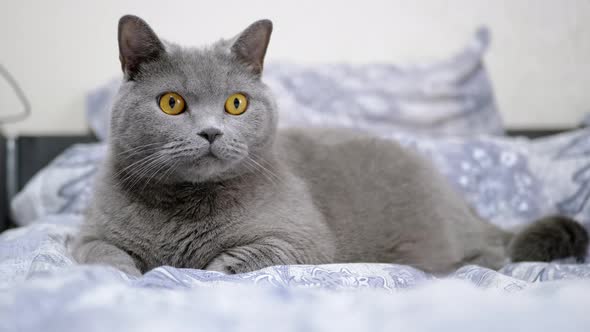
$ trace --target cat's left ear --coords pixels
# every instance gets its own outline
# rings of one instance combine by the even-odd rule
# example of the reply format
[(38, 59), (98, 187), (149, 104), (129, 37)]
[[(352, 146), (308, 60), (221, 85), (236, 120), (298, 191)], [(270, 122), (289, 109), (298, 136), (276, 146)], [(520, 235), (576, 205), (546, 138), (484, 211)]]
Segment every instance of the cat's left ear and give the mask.
[(252, 24), (247, 28), (243, 32), (233, 39), (233, 43), (231, 46), (231, 52), (255, 74), (260, 75), (263, 68), (264, 59), (269, 42), (273, 27), (272, 22), (266, 19), (264, 20), (260, 20)]

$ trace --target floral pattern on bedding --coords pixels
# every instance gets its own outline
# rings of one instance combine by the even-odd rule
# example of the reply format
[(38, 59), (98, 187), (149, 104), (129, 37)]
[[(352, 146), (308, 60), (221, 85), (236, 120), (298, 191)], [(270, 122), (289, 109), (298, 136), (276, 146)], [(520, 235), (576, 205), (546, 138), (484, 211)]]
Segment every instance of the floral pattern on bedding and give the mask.
[(590, 279), (590, 264), (573, 264), (569, 262), (509, 264), (497, 272), (489, 269), (471, 265), (463, 267), (448, 275), (435, 276), (406, 265), (357, 263), (351, 264), (305, 265), (275, 266), (252, 272), (235, 275), (225, 275), (218, 272), (190, 269), (181, 269), (165, 266), (154, 269), (139, 278), (131, 277), (111, 267), (77, 265), (69, 251), (69, 246), (79, 223), (83, 220), (81, 215), (70, 214), (48, 216), (29, 226), (7, 231), (0, 235), (0, 293), (8, 291), (14, 286), (27, 280), (53, 280), (59, 283), (67, 282), (61, 279), (76, 280), (94, 280), (98, 282), (118, 282), (132, 287), (174, 289), (209, 287), (218, 287), (232, 285), (255, 285), (279, 289), (292, 288), (317, 288), (327, 290), (350, 290), (373, 289), (392, 292), (427, 284), (437, 280), (461, 280), (480, 288), (501, 290), (507, 292), (521, 291), (534, 283), (559, 280)]

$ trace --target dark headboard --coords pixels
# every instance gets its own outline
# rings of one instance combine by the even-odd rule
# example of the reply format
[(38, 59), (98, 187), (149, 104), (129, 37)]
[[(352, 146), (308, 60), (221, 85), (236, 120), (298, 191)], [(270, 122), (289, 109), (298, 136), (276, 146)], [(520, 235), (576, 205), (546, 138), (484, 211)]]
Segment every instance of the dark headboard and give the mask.
[(6, 183), (6, 175), (7, 173), (5, 168), (6, 166), (6, 141), (4, 137), (0, 136), (0, 231), (4, 230), (8, 225), (9, 222), (7, 213), (8, 209), (8, 201)]
[[(79, 136), (21, 136), (12, 141), (0, 136), (0, 231), (12, 226), (9, 216), (9, 207), (8, 202), (12, 194), (22, 189), (27, 182), (42, 168), (68, 147), (74, 144), (79, 143), (95, 142), (96, 138), (91, 134)], [(550, 135), (565, 131), (553, 129), (541, 130), (508, 130), (509, 136), (523, 136), (533, 138)], [(14, 184), (13, 189), (8, 186), (10, 182)], [(12, 162), (15, 167), (6, 167)], [(14, 148), (6, 150), (9, 145)]]

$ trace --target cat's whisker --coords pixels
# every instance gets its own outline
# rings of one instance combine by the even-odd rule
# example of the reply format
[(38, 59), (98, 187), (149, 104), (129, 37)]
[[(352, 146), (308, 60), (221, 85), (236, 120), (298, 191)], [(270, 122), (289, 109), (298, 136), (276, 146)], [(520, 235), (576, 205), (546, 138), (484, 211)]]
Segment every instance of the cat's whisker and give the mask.
[[(141, 149), (145, 149), (144, 148), (156, 145), (163, 145), (162, 143), (156, 142), (158, 143), (153, 143), (137, 146), (134, 147), (127, 150), (122, 151), (116, 154), (118, 156), (127, 154), (131, 154), (139, 150), (146, 151)], [(160, 147), (156, 147), (154, 148), (158, 148)]]
[(169, 169), (169, 170), (164, 173), (159, 181), (164, 181), (168, 179), (174, 172), (176, 169), (179, 164), (180, 166), (180, 161), (181, 160), (177, 159), (176, 160), (173, 164)]
[(154, 169), (153, 173), (145, 182), (143, 189), (145, 189), (149, 183), (154, 177), (158, 175), (158, 173), (168, 165), (169, 165), (169, 160), (165, 161), (167, 162), (162, 162), (159, 167), (156, 166), (152, 169)]
[(265, 164), (270, 167), (275, 167), (275, 165), (274, 165), (265, 158), (264, 158), (259, 155), (252, 153), (251, 156), (251, 158), (255, 159), (260, 162)]
[(171, 154), (170, 152), (171, 157), (177, 158), (175, 157), (180, 157), (187, 156), (182, 154), (182, 153), (188, 151), (198, 151), (198, 149), (192, 146), (187, 148), (172, 151)]
[(254, 174), (260, 174), (266, 178), (270, 183), (274, 185), (275, 184), (274, 179), (270, 178), (265, 174), (257, 167), (247, 159), (244, 159), (244, 161), (243, 165)]
[(185, 144), (185, 140), (179, 137), (177, 138), (173, 138), (172, 142), (166, 143), (151, 143), (134, 147), (124, 151), (118, 153), (117, 156), (126, 158), (131, 157), (138, 154), (143, 153), (149, 152), (161, 149), (162, 150), (175, 149)]
[(248, 160), (258, 169), (260, 170), (262, 174), (264, 174), (274, 180), (275, 183), (282, 183), (282, 179), (280, 178), (274, 173), (265, 167), (261, 165), (252, 159)]
[(142, 154), (146, 154), (146, 153), (150, 154), (163, 150), (163, 148), (161, 147), (153, 147), (155, 148), (144, 149), (135, 151), (126, 155), (122, 155), (118, 157), (124, 159), (130, 159), (139, 157)]
[[(246, 159), (243, 165), (252, 173), (256, 174), (260, 171), (251, 164), (247, 162), (247, 160)], [(270, 181), (273, 183), (275, 182)]]
[(143, 178), (144, 178), (153, 171), (153, 170), (166, 164), (166, 160), (170, 157), (166, 154), (161, 154), (158, 158), (154, 159), (145, 165), (145, 167), (137, 173), (135, 181), (130, 185), (129, 190), (133, 189), (136, 185), (140, 183)]
[(153, 158), (154, 158), (159, 155), (160, 155), (161, 151), (157, 151), (144, 157), (134, 162), (115, 173), (114, 176), (117, 177), (121, 175), (127, 171), (128, 169), (132, 169), (135, 167), (141, 166), (144, 162), (147, 162)]
[(260, 165), (250, 158), (246, 157), (248, 158), (244, 159), (245, 163), (250, 165), (262, 175), (270, 181), (273, 185), (277, 186), (282, 183), (282, 180), (276, 176), (276, 175)]
[[(261, 164), (266, 164), (267, 166), (267, 168), (274, 168), (277, 166), (264, 158), (260, 157), (260, 156), (255, 154), (251, 154), (249, 157), (253, 160), (256, 161), (262, 165), (260, 166), (264, 166)], [(280, 177), (273, 172), (273, 174), (279, 178), (280, 180)]]
[[(168, 163), (168, 158), (173, 158), (182, 157), (183, 152), (195, 150), (195, 147), (183, 148), (178, 148), (184, 145), (184, 142), (179, 142), (173, 146), (161, 147), (154, 148), (159, 150), (132, 163), (117, 173), (119, 175), (126, 172), (128, 173), (121, 181), (121, 183), (126, 184), (129, 190), (131, 190), (137, 186), (141, 181), (143, 179), (147, 178), (144, 187), (149, 184), (161, 169), (163, 169)], [(150, 174), (154, 171), (154, 174)]]
[(121, 180), (122, 183), (127, 184), (133, 181), (133, 185), (138, 179), (140, 179), (143, 174), (155, 163), (163, 157), (162, 151), (154, 154), (149, 160), (145, 160), (140, 164), (130, 171), (126, 177)]
[(281, 183), (283, 182), (281, 178), (275, 173), (271, 170), (265, 167), (261, 164), (251, 157), (248, 157), (248, 159), (257, 165), (264, 171), (271, 176)]
[[(141, 151), (137, 151), (137, 153), (150, 151), (153, 150), (158, 150), (136, 161), (117, 172), (114, 176), (119, 176), (127, 172), (127, 170), (135, 168), (142, 168), (144, 163), (148, 163), (155, 158), (156, 158), (163, 153), (165, 153), (172, 149), (178, 149), (179, 146), (182, 146), (186, 143), (182, 141), (171, 142), (163, 146), (159, 146), (155, 148), (146, 149)], [(138, 173), (136, 172), (130, 171), (128, 177), (134, 177), (134, 173)], [(125, 177), (121, 182), (126, 182), (127, 180)], [(171, 146), (165, 146), (170, 144), (175, 144)]]

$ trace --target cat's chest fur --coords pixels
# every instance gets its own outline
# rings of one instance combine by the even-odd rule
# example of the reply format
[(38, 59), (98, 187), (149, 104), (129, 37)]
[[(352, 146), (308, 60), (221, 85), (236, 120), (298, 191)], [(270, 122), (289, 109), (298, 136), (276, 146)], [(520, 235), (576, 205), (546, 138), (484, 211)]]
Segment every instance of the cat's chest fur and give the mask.
[(184, 184), (166, 188), (158, 188), (158, 192), (142, 192), (141, 195), (127, 193), (108, 203), (114, 205), (109, 209), (100, 209), (110, 211), (106, 217), (109, 221), (106, 227), (111, 230), (107, 233), (110, 239), (133, 256), (141, 269), (145, 271), (160, 265), (169, 265), (179, 267), (204, 268), (213, 258), (228, 248), (238, 244), (245, 224), (239, 222), (247, 213), (243, 199), (239, 199), (240, 189), (235, 187), (216, 184), (197, 185)]

